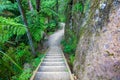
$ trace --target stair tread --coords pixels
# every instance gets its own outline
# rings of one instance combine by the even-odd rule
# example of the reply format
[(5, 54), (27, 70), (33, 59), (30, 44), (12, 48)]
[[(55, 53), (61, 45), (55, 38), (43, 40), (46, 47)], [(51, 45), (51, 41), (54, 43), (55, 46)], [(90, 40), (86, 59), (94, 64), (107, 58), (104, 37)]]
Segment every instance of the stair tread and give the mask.
[(64, 56), (45, 56), (45, 58), (62, 58)]
[(63, 58), (46, 58), (43, 60), (63, 60)]
[(67, 71), (67, 70), (66, 66), (40, 66), (40, 69), (39, 67), (38, 72), (62, 72)]
[(45, 57), (45, 59), (63, 59), (63, 57)]
[(64, 60), (43, 60), (43, 62), (62, 62)]
[(37, 73), (34, 80), (70, 80), (70, 76), (68, 72), (37, 72)]
[(62, 54), (46, 54), (46, 56), (62, 56)]
[(63, 62), (43, 62), (42, 61), (41, 66), (64, 66), (66, 64)]

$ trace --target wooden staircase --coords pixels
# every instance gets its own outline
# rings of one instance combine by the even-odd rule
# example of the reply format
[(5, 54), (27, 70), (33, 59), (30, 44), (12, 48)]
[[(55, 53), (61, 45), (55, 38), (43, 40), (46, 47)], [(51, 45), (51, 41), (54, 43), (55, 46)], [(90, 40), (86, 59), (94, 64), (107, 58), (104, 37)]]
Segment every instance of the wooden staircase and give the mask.
[(56, 33), (50, 36), (49, 41), (49, 48), (45, 56), (42, 60), (42, 61), (34, 72), (33, 75), (30, 80), (74, 80), (68, 65), (62, 50), (60, 46), (60, 42), (63, 36), (64, 31), (63, 29), (56, 32)]

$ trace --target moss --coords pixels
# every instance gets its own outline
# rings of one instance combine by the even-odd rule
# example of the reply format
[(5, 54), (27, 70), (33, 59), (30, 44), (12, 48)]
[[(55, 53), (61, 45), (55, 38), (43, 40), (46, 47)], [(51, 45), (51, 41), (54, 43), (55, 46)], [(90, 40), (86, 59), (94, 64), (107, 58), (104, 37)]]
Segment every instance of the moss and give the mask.
[(108, 56), (114, 56), (114, 53), (110, 53), (109, 51), (105, 51), (108, 53)]
[(90, 64), (87, 64), (87, 66), (90, 66)]
[[(67, 30), (68, 35), (66, 36), (69, 36), (67, 39), (62, 41), (62, 43), (64, 50), (62, 50), (66, 53), (70, 54), (74, 54), (76, 49), (78, 40), (76, 36), (75, 37), (75, 33), (69, 30)], [(72, 42), (72, 46), (71, 44)]]
[(120, 61), (116, 61), (113, 66), (113, 71), (118, 74), (120, 74)]
[(84, 13), (88, 11), (90, 6), (90, 0), (86, 0), (85, 4), (84, 5)]
[[(100, 9), (99, 8), (100, 1), (98, 0), (94, 0), (93, 3), (90, 3), (90, 0), (86, 0), (85, 4), (84, 5), (84, 13), (88, 13), (88, 10), (90, 10), (89, 14), (86, 21), (86, 25), (85, 23), (82, 27), (81, 25), (80, 32), (80, 39), (87, 31), (87, 33), (90, 32), (89, 34), (91, 34), (91, 31), (92, 27), (90, 27), (90, 23), (91, 24), (94, 17), (95, 11), (96, 9)], [(95, 35), (99, 36), (101, 34), (98, 33)], [(104, 1), (105, 0), (101, 1), (104, 2)], [(88, 28), (89, 28), (89, 29), (88, 30)]]
[(80, 39), (82, 37), (85, 32), (86, 28), (85, 27), (81, 27), (80, 32)]
[(68, 69), (66, 69), (65, 72), (68, 72)]
[(73, 11), (75, 12), (79, 12), (83, 13), (84, 7), (82, 2), (78, 3), (76, 3), (73, 7)]
[(96, 36), (100, 36), (100, 33), (98, 32), (97, 31)]
[(75, 55), (73, 54), (74, 55), (70, 55), (70, 65), (73, 65), (75, 59)]
[(77, 68), (77, 70), (80, 70), (80, 65), (78, 65)]

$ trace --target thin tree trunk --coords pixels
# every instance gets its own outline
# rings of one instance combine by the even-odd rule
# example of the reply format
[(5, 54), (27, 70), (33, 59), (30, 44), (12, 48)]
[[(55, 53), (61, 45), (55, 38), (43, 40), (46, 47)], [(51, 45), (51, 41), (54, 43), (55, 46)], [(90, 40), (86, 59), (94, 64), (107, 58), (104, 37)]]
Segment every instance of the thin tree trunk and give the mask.
[[(66, 22), (65, 28), (66, 26), (65, 31), (67, 31), (69, 27), (72, 27), (72, 10), (73, 0), (69, 0), (68, 4), (67, 2), (66, 15), (66, 21), (65, 24)], [(71, 35), (68, 33), (66, 33), (64, 34), (68, 36), (65, 36), (65, 39), (68, 40), (68, 37), (66, 37)], [(70, 24), (71, 24), (71, 25), (70, 26)]]
[[(48, 16), (48, 25), (50, 23), (50, 16)], [(49, 29), (46, 31), (49, 32)], [(50, 26), (48, 26), (48, 27), (49, 27)]]
[(31, 47), (32, 53), (35, 57), (36, 55), (35, 50), (33, 44), (31, 36), (29, 31), (28, 28), (27, 20), (23, 9), (21, 4), (20, 0), (16, 0), (18, 4), (20, 13), (21, 13), (23, 21), (24, 21), (24, 25), (26, 26), (27, 31), (27, 35), (29, 42), (29, 43)]
[(56, 0), (56, 10), (57, 14), (58, 12), (59, 7), (58, 0)]
[(28, 0), (29, 6), (30, 11), (33, 11), (33, 7), (31, 1), (32, 0)]
[(40, 10), (40, 3), (41, 1), (40, 0), (36, 0), (36, 9), (38, 13)]
[[(59, 14), (58, 10), (59, 8), (58, 0), (56, 0), (56, 13)], [(58, 28), (58, 15), (56, 18), (56, 25)]]

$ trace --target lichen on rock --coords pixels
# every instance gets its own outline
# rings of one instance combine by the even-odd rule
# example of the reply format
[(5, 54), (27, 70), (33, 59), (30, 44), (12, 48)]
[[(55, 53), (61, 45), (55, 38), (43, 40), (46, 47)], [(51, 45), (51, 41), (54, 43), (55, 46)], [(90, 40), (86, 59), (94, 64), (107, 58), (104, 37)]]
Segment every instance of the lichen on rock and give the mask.
[[(86, 1), (82, 0), (76, 0), (78, 1), (82, 1), (86, 2), (84, 4), (86, 5), (88, 1), (89, 1), (89, 5), (88, 9), (84, 9), (84, 13), (80, 15), (80, 19), (78, 20), (73, 20), (74, 25), (73, 25), (76, 29), (72, 28), (74, 29), (73, 31), (77, 30), (77, 32), (79, 32), (78, 36), (79, 42), (77, 47), (75, 60), (74, 67), (74, 72), (78, 78), (78, 80), (120, 80), (120, 0), (87, 0)], [(73, 19), (75, 19), (76, 15), (80, 13), (74, 13), (76, 14), (71, 16), (73, 16)], [(69, 29), (68, 27), (67, 29)]]

